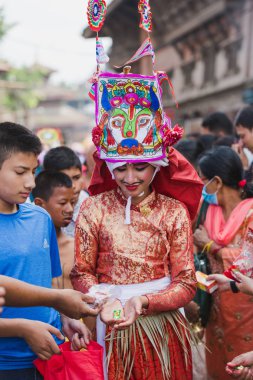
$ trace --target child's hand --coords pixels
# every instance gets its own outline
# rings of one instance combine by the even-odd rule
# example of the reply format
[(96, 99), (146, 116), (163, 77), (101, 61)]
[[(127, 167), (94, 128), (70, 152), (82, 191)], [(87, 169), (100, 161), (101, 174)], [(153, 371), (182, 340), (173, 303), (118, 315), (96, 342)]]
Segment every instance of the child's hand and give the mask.
[(48, 360), (54, 354), (60, 354), (60, 350), (52, 335), (53, 334), (60, 339), (64, 339), (64, 337), (58, 329), (46, 323), (41, 322), (37, 321), (27, 320), (23, 320), (20, 324), (20, 337), (26, 340), (27, 344), (29, 345), (31, 349), (40, 359), (44, 360)]
[[(124, 311), (121, 302), (117, 299), (113, 300), (115, 301), (109, 301), (105, 304), (103, 305), (102, 310), (100, 314), (100, 317), (103, 322), (108, 325), (113, 326), (122, 322), (125, 320), (124, 315)], [(114, 312), (114, 311), (119, 312), (120, 316), (119, 319), (115, 319)]]
[(89, 329), (87, 328), (85, 324), (80, 321), (68, 318), (64, 316), (63, 318), (62, 316), (62, 330), (71, 343), (71, 349), (74, 350), (79, 350), (82, 348), (86, 348), (89, 343), (90, 343), (91, 337), (91, 333)]
[(91, 316), (95, 316), (99, 313), (100, 309), (99, 307), (91, 308), (89, 304), (92, 304), (95, 300), (95, 299), (86, 294), (81, 293), (81, 292), (70, 289), (62, 289), (55, 291), (57, 296), (53, 305), (51, 306), (56, 309), (62, 314), (66, 315), (70, 318), (79, 319), (82, 317)]

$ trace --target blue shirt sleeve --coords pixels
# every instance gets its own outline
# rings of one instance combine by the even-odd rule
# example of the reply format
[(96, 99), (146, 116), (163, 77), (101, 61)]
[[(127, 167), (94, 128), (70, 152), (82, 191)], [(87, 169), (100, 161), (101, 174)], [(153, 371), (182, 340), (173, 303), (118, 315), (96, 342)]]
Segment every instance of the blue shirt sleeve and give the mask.
[(51, 264), (52, 278), (57, 277), (62, 275), (61, 265), (60, 260), (58, 245), (57, 240), (55, 228), (52, 222), (53, 221), (50, 221), (51, 225), (51, 229), (50, 246), (50, 254)]

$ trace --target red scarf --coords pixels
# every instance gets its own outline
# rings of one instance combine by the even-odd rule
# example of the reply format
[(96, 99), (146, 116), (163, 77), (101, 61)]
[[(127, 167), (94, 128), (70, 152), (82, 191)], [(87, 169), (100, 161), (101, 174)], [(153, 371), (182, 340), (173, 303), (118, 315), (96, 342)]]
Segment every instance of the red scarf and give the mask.
[(226, 246), (231, 242), (241, 226), (245, 219), (249, 211), (253, 206), (253, 199), (251, 198), (242, 201), (234, 208), (230, 215), (228, 220), (225, 221), (222, 210), (221, 206), (211, 205), (208, 208), (206, 218), (204, 225), (207, 230), (210, 237), (213, 240), (218, 244), (222, 246)]

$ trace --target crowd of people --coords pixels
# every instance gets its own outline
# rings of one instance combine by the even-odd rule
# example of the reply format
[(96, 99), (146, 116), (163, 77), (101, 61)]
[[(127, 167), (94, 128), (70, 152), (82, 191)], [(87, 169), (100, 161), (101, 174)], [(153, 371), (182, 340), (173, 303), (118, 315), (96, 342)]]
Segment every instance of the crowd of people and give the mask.
[[(82, 164), (74, 151), (65, 146), (50, 149), (44, 156), (43, 163), (38, 171), (38, 157), (42, 150), (41, 142), (31, 131), (17, 124), (6, 122), (0, 124), (0, 245), (1, 249), (0, 272), (0, 380), (39, 380), (43, 378), (32, 362), (38, 357), (46, 361), (60, 352), (59, 346), (66, 339), (70, 340), (72, 351), (87, 348), (91, 340), (95, 340), (104, 347), (104, 378), (110, 380), (202, 380), (253, 379), (253, 280), (239, 273), (235, 282), (222, 274), (239, 255), (249, 228), (253, 227), (253, 107), (244, 107), (237, 115), (233, 123), (223, 112), (214, 112), (204, 118), (199, 133), (189, 134), (167, 150), (166, 156), (161, 160), (132, 162), (123, 159), (117, 162), (104, 161), (94, 154), (94, 170), (88, 189), (84, 187)], [(202, 334), (204, 345), (200, 346), (192, 327), (195, 322), (201, 325), (199, 307), (194, 298), (196, 290), (194, 255), (197, 251), (206, 251), (210, 272), (209, 279), (217, 281), (218, 289), (212, 295), (209, 315)], [(112, 295), (99, 305), (89, 291), (95, 285), (101, 285), (104, 292), (109, 295), (113, 285)], [(205, 217), (196, 228), (196, 221), (203, 201), (207, 204)], [(201, 356), (203, 364), (196, 374), (196, 366)]]
[[(202, 251), (207, 247), (206, 253), (209, 265), (210, 279), (215, 279), (220, 283), (220, 275), (231, 266), (240, 253), (242, 247), (249, 228), (252, 228), (253, 202), (253, 188), (252, 179), (253, 107), (246, 107), (239, 111), (233, 124), (225, 114), (218, 112), (209, 115), (203, 119), (201, 134), (181, 141), (176, 148), (186, 155), (197, 169), (204, 186), (202, 193), (202, 201), (209, 205), (201, 225), (196, 228), (193, 236), (196, 251)], [(253, 379), (253, 371), (249, 368), (253, 363), (246, 360), (240, 354), (249, 352), (247, 358), (252, 350), (252, 344), (253, 332), (251, 324), (252, 312), (252, 293), (243, 294), (243, 291), (234, 294), (228, 286), (225, 292), (217, 291), (212, 294), (211, 301), (207, 322), (205, 320), (204, 339), (206, 347), (203, 374), (196, 374), (196, 379), (228, 379), (232, 377), (243, 379)], [(196, 303), (188, 306), (189, 315), (195, 314), (193, 319), (196, 323)], [(230, 282), (223, 276), (223, 281)], [(240, 364), (247, 368), (239, 368)], [(229, 368), (226, 363), (232, 363)], [(194, 149), (187, 150), (188, 146)]]

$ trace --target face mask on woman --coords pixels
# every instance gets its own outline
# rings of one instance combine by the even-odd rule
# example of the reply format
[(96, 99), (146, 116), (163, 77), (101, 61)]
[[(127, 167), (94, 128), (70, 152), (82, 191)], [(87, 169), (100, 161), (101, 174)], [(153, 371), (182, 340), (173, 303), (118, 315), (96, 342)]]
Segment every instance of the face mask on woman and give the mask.
[(218, 205), (218, 200), (217, 196), (218, 190), (216, 192), (212, 193), (208, 193), (206, 190), (207, 186), (212, 182), (214, 178), (213, 178), (203, 187), (202, 192), (202, 196), (205, 202), (210, 203), (208, 204)]

